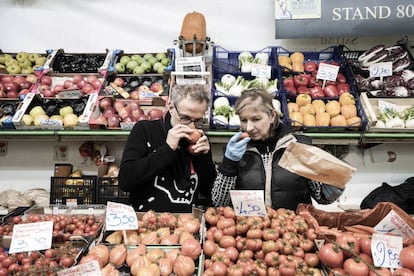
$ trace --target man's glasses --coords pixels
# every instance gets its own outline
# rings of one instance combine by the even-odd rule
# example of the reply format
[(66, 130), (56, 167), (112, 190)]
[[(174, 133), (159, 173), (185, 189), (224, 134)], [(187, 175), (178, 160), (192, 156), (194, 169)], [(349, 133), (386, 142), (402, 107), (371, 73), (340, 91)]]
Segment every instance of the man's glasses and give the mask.
[(179, 120), (181, 124), (188, 125), (192, 123), (194, 123), (194, 124), (196, 128), (200, 128), (203, 126), (204, 122), (204, 118), (192, 119), (191, 117), (184, 115), (180, 114), (176, 106), (176, 104), (174, 104), (174, 107), (179, 117)]

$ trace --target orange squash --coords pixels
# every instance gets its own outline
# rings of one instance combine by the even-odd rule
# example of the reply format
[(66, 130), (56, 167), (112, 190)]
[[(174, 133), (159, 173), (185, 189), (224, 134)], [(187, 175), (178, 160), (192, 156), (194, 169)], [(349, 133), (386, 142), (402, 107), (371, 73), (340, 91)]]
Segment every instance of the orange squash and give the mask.
[[(187, 13), (183, 20), (181, 29), (180, 36), (182, 36), (184, 40), (189, 41), (193, 41), (194, 39), (200, 41), (204, 41), (206, 38), (206, 22), (205, 18), (203, 14), (195, 11)], [(188, 43), (185, 47), (187, 52), (193, 52), (193, 43)], [(203, 49), (203, 45), (199, 43), (196, 43), (196, 53), (200, 53)]]

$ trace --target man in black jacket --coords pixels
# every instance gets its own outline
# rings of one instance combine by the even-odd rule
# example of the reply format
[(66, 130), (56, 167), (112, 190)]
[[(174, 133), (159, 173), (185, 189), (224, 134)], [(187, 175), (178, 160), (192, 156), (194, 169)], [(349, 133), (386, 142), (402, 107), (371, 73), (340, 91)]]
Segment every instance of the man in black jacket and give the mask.
[[(176, 85), (171, 89), (167, 107), (167, 112), (162, 119), (153, 121), (140, 121), (135, 124), (129, 136), (124, 149), (119, 174), (119, 182), (122, 189), (130, 193), (130, 203), (136, 211), (143, 211), (152, 210), (160, 212), (190, 212), (193, 205), (210, 205), (212, 185), (216, 176), (216, 171), (212, 156), (209, 140), (198, 128), (203, 124), (203, 119), (210, 103), (210, 92), (207, 86), (201, 85)], [(190, 135), (194, 130), (199, 131), (202, 135), (194, 145), (189, 144)], [(188, 147), (192, 147), (194, 153), (190, 154)], [(204, 199), (200, 201), (200, 192)]]

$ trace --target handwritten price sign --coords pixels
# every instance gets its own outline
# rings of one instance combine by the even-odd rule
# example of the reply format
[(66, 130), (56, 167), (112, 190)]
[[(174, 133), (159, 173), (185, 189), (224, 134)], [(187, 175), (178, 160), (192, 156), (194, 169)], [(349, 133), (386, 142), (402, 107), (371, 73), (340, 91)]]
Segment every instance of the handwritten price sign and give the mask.
[(100, 264), (96, 261), (91, 261), (89, 262), (71, 267), (70, 268), (59, 271), (57, 273), (58, 276), (98, 276), (102, 275), (99, 265)]
[(138, 229), (138, 222), (136, 214), (132, 206), (108, 201), (107, 205), (106, 218), (106, 230), (133, 230)]
[(321, 62), (323, 63), (320, 63), (318, 69), (316, 79), (320, 79), (330, 81), (336, 81), (337, 76), (339, 71), (339, 66), (325, 63)]
[(402, 217), (397, 214), (394, 210), (391, 210), (375, 227), (375, 229), (378, 233), (385, 234), (389, 233), (401, 236), (405, 239), (409, 238), (414, 236), (414, 229), (409, 226)]
[(375, 266), (392, 268), (396, 268), (400, 267), (400, 261), (399, 256), (401, 249), (402, 251), (403, 243), (402, 237), (378, 234), (373, 234), (372, 236), (371, 247), (372, 255)]
[(378, 77), (382, 77), (391, 76), (393, 73), (392, 66), (392, 62), (381, 62), (383, 63), (378, 63), (370, 65), (369, 67), (370, 77), (373, 78)]
[(271, 66), (262, 64), (252, 63), (252, 69), (251, 74), (252, 76), (261, 77), (269, 79), (271, 78)]
[(231, 198), (236, 215), (243, 216), (261, 216), (263, 217), (267, 215), (267, 212), (264, 203), (264, 190), (231, 190), (230, 193)]
[(53, 221), (43, 221), (45, 222), (28, 223), (22, 224), (18, 224), (14, 225), (9, 253), (15, 253), (49, 249), (52, 243)]

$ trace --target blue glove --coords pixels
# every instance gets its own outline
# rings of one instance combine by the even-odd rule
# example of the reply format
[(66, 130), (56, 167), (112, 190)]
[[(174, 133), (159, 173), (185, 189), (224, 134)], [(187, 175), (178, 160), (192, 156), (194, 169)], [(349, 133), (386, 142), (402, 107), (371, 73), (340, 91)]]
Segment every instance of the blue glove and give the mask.
[(225, 153), (225, 157), (233, 161), (240, 161), (242, 158), (247, 148), (247, 144), (252, 139), (249, 137), (245, 138), (241, 140), (240, 139), (242, 132), (238, 132), (231, 138), (230, 139), (226, 147)]

